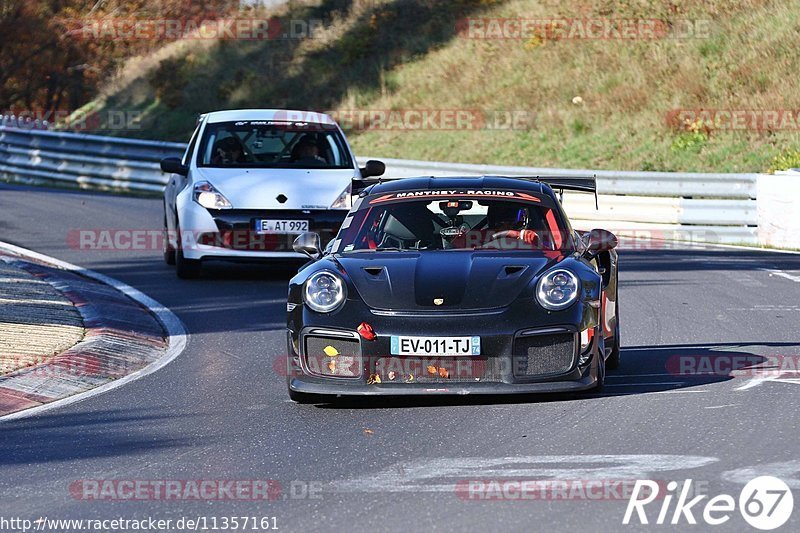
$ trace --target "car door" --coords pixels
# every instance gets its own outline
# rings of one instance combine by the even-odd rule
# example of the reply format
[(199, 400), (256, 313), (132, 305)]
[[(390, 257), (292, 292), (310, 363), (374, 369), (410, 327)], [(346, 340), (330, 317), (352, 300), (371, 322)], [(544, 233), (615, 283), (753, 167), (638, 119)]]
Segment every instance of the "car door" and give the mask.
[[(177, 174), (172, 174), (165, 188), (164, 196), (165, 200), (165, 214), (168, 230), (173, 231), (177, 230), (177, 195), (185, 187), (189, 180), (189, 176), (184, 176)], [(194, 131), (182, 158), (182, 164), (190, 167), (195, 150), (202, 124), (201, 120)]]

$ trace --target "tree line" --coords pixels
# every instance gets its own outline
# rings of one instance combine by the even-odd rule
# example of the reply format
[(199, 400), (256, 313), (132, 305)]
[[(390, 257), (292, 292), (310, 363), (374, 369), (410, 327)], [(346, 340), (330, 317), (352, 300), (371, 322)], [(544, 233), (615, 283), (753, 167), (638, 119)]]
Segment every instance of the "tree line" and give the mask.
[(61, 112), (72, 112), (90, 101), (97, 93), (101, 85), (130, 56), (146, 53), (164, 44), (163, 39), (131, 32), (129, 28), (179, 21), (222, 18), (243, 7), (238, 0), (213, 0), (201, 2), (182, 0), (0, 0), (0, 112), (47, 119)]

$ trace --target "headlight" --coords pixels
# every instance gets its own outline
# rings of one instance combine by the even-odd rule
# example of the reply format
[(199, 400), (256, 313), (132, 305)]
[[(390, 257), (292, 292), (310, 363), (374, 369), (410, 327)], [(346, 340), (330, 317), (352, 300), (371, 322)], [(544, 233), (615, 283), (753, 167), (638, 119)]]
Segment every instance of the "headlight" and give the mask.
[(571, 305), (578, 297), (579, 289), (579, 279), (571, 272), (564, 269), (558, 269), (549, 272), (542, 276), (537, 285), (536, 295), (539, 302), (546, 309), (555, 311), (564, 309)]
[(208, 181), (203, 181), (197, 183), (194, 187), (194, 200), (202, 206), (208, 209), (231, 209), (232, 207), (231, 203), (212, 185)]
[(346, 188), (337, 198), (334, 202), (330, 207), (332, 209), (350, 209), (352, 206), (352, 182)]
[(305, 283), (304, 288), (304, 298), (305, 302), (312, 310), (322, 313), (327, 313), (333, 311), (343, 303), (346, 298), (346, 287), (342, 278), (332, 272), (324, 271), (313, 274)]

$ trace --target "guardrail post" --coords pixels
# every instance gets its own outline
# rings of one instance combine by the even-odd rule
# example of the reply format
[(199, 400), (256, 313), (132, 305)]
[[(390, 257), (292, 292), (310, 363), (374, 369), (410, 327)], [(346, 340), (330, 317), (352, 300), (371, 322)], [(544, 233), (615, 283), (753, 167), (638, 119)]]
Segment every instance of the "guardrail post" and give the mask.
[(800, 169), (793, 169), (788, 171), (780, 171), (772, 175), (764, 174), (758, 176), (757, 183), (758, 239), (759, 245), (780, 248), (800, 249)]

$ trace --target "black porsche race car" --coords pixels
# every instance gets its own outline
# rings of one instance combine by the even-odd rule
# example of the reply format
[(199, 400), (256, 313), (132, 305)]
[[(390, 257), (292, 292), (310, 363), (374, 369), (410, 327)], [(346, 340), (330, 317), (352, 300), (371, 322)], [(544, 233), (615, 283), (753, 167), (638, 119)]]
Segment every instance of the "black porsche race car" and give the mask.
[(607, 368), (617, 368), (620, 359), (617, 238), (603, 229), (581, 234), (573, 230), (555, 191), (576, 190), (596, 193), (594, 178), (510, 178), (490, 177), (408, 178), (383, 182), (353, 181), (354, 204), (336, 237), (323, 252), (317, 235), (308, 232), (297, 238), (294, 247), (313, 259), (290, 282), (288, 300), (289, 395), (298, 402), (313, 401), (323, 395), (489, 394), (576, 391), (602, 387)]

